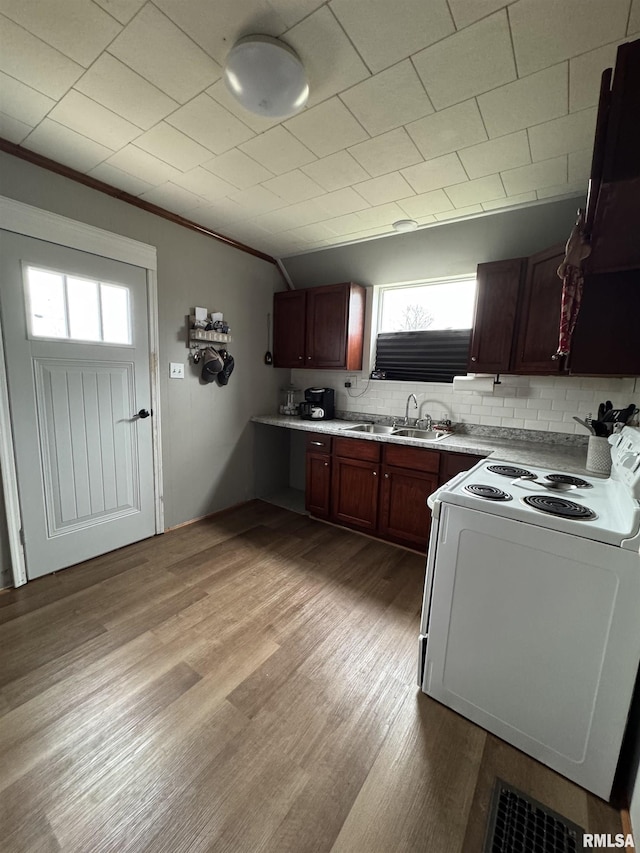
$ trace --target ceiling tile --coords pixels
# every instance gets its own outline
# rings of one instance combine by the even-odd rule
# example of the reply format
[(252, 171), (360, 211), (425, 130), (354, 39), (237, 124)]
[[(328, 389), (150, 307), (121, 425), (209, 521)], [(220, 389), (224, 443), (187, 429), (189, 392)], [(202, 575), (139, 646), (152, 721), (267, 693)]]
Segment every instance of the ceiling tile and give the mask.
[(319, 157), (324, 157), (368, 139), (368, 134), (356, 120), (339, 98), (335, 97), (317, 106), (307, 110), (287, 121), (284, 126), (315, 154)]
[(15, 144), (20, 144), (31, 131), (33, 129), (31, 125), (27, 124), (0, 111), (0, 136), (5, 139)]
[(601, 77), (603, 71), (607, 68), (614, 68), (618, 43), (615, 42), (605, 46), (583, 54), (570, 60), (569, 65), (569, 106), (571, 112), (579, 111), (592, 106), (597, 106), (599, 97)]
[(213, 98), (227, 110), (257, 133), (261, 133), (279, 124), (280, 119), (269, 119), (251, 113), (242, 107), (234, 97), (230, 93), (223, 79), (220, 79), (206, 90), (206, 94)]
[(107, 163), (155, 186), (170, 181), (175, 181), (182, 173), (173, 167), (141, 149), (130, 144), (109, 157)]
[(427, 3), (422, 0), (396, 0), (392, 4), (386, 0), (368, 0), (365, 6), (352, 0), (332, 0), (330, 6), (370, 69), (375, 72), (385, 68), (454, 32), (454, 25), (445, 0), (431, 0)]
[(143, 129), (149, 129), (179, 105), (154, 86), (109, 54), (105, 52), (81, 78), (74, 87), (85, 94)]
[(332, 230), (322, 223), (314, 223), (293, 229), (289, 232), (292, 237), (301, 239), (307, 241), (323, 240), (334, 236), (334, 232)]
[(445, 191), (456, 208), (462, 208), (499, 198), (503, 198), (506, 194), (499, 175), (495, 174), (451, 186), (445, 187)]
[(324, 224), (338, 236), (345, 235), (373, 228), (383, 227), (390, 229), (393, 222), (405, 217), (404, 211), (395, 203), (390, 203), (370, 208), (366, 210), (346, 215), (327, 220)]
[(417, 193), (424, 193), (453, 184), (467, 181), (468, 177), (455, 153), (451, 153), (402, 170), (402, 174)]
[(191, 138), (165, 122), (161, 122), (135, 140), (135, 145), (183, 172), (187, 171), (209, 159), (211, 155), (209, 150), (200, 145)]
[(284, 39), (298, 54), (307, 72), (310, 88), (309, 105), (319, 103), (359, 82), (369, 76), (369, 71), (327, 6), (322, 7), (288, 31)]
[(149, 202), (181, 215), (188, 211), (194, 210), (204, 204), (203, 199), (179, 186), (169, 183), (155, 187), (140, 196), (142, 200)]
[(72, 89), (60, 100), (50, 113), (49, 117), (79, 133), (114, 150), (119, 149), (141, 134), (140, 128), (79, 92)]
[(4, 114), (33, 127), (54, 107), (55, 101), (21, 82), (0, 72), (0, 109)]
[(267, 180), (272, 177), (272, 173), (238, 149), (232, 149), (204, 163), (202, 167), (232, 184), (239, 189), (245, 189)]
[(234, 0), (189, 0), (155, 0), (155, 4), (192, 39), (204, 50), (222, 65), (230, 49), (239, 38), (251, 34), (258, 33), (275, 37), (283, 33), (287, 26), (267, 0), (244, 0), (240, 3)]
[(256, 186), (243, 190), (237, 191), (229, 196), (230, 200), (244, 208), (253, 216), (283, 207), (285, 202), (273, 193), (261, 186)]
[(87, 174), (108, 184), (132, 195), (137, 196), (151, 189), (153, 185), (115, 167), (108, 163), (104, 162), (99, 164)]
[(508, 9), (519, 76), (527, 75), (625, 36), (629, 5), (629, 0), (580, 0), (520, 0)]
[(577, 113), (573, 113), (533, 127), (529, 128), (528, 132), (532, 157), (534, 161), (549, 159), (564, 154), (593, 146), (596, 118), (596, 108), (590, 108)]
[(115, 56), (178, 102), (184, 103), (213, 83), (221, 74), (220, 66), (203, 51), (152, 4), (148, 2), (109, 47), (109, 52)]
[(425, 217), (452, 209), (453, 205), (450, 199), (441, 188), (431, 192), (423, 193), (412, 198), (405, 199), (400, 202), (400, 206), (409, 217), (416, 219)]
[(436, 220), (441, 221), (462, 218), (484, 212), (482, 206), (479, 204), (475, 204), (464, 208), (456, 209), (451, 211), (435, 214)]
[(230, 195), (237, 191), (236, 187), (218, 177), (200, 166), (197, 166), (180, 176), (176, 181), (178, 185), (212, 202), (218, 198)]
[(374, 136), (416, 120), (433, 112), (433, 107), (410, 60), (406, 60), (358, 84), (340, 95), (350, 110), (370, 134)]
[(509, 169), (528, 164), (531, 160), (527, 132), (523, 130), (518, 132), (497, 138), (468, 148), (458, 153), (469, 178), (473, 179), (496, 173), (497, 171)]
[(475, 99), (471, 99), (407, 125), (407, 131), (426, 160), (487, 140), (487, 135)]
[(0, 0), (0, 12), (28, 31), (84, 67), (88, 67), (122, 29), (114, 19), (93, 3), (84, 2), (64, 3), (28, 2), (28, 0)]
[(490, 137), (499, 136), (564, 115), (568, 110), (568, 63), (562, 63), (506, 85), (480, 96), (477, 100)]
[(437, 43), (415, 55), (412, 60), (436, 109), (441, 109), (502, 85), (516, 78), (516, 73), (506, 12), (501, 11)]
[(279, 16), (285, 23), (287, 27), (291, 27), (309, 15), (319, 7), (322, 6), (325, 0), (268, 0), (269, 5), (273, 7)]
[(359, 184), (354, 187), (357, 192), (364, 197), (369, 204), (376, 205), (394, 201), (415, 195), (413, 190), (402, 176), (397, 171), (380, 177), (374, 178)]
[(279, 176), (268, 180), (263, 183), (264, 187), (277, 195), (288, 203), (295, 203), (319, 196), (324, 194), (325, 190), (309, 177), (300, 170), (294, 170)]
[(275, 174), (281, 174), (311, 162), (317, 158), (310, 151), (283, 127), (278, 126), (240, 145), (241, 150)]
[(498, 210), (512, 206), (522, 204), (537, 200), (536, 191), (531, 191), (510, 197), (509, 197), (483, 202), (481, 207), (486, 211)]
[(568, 181), (571, 183), (582, 181), (586, 193), (586, 191), (591, 172), (591, 167), (593, 152), (592, 146), (581, 150), (570, 152), (568, 156)]
[(457, 30), (468, 26), (473, 23), (508, 5), (515, 0), (449, 0), (449, 4)]
[(580, 182), (571, 183), (567, 182), (547, 187), (537, 190), (536, 195), (539, 200), (559, 196), (583, 194), (581, 195), (586, 196), (586, 184), (581, 180)]
[(422, 157), (403, 127), (386, 133), (350, 148), (349, 152), (370, 175), (374, 177), (422, 162)]
[(347, 151), (341, 151), (334, 154), (304, 166), (302, 170), (321, 186), (328, 191), (339, 189), (363, 181), (370, 177), (355, 159)]
[(83, 72), (83, 67), (4, 17), (0, 15), (0, 70), (48, 96), (55, 98), (61, 97)]
[(70, 166), (79, 171), (86, 172), (111, 155), (111, 150), (49, 119), (45, 118), (31, 133), (23, 143), (25, 147), (60, 163)]
[(147, 0), (93, 0), (100, 6), (122, 24), (128, 23), (144, 4)]
[(233, 223), (246, 217), (246, 210), (227, 198), (218, 199), (211, 205), (207, 207), (202, 207), (198, 209), (198, 223), (204, 226), (218, 231), (223, 234), (227, 233), (226, 229)]
[(502, 172), (502, 180), (508, 196), (511, 196), (552, 185), (562, 183), (567, 180), (567, 160), (566, 156), (556, 158)]
[(202, 93), (183, 106), (167, 118), (167, 122), (179, 129), (214, 153), (220, 154), (253, 137), (253, 132), (239, 120), (206, 94)]
[(348, 187), (328, 193), (320, 197), (316, 200), (318, 205), (326, 212), (326, 218), (342, 215), (362, 210), (370, 206), (357, 192)]

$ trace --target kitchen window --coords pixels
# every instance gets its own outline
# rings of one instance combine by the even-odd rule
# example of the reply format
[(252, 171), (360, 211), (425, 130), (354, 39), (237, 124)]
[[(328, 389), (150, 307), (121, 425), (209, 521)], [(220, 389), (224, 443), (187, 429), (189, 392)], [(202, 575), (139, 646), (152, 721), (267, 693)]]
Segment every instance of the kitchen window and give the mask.
[(402, 285), (384, 286), (379, 289), (375, 369), (386, 373), (386, 380), (397, 380), (435, 382), (452, 382), (454, 376), (466, 373), (476, 293), (476, 276), (466, 276), (461, 278), (442, 279)]

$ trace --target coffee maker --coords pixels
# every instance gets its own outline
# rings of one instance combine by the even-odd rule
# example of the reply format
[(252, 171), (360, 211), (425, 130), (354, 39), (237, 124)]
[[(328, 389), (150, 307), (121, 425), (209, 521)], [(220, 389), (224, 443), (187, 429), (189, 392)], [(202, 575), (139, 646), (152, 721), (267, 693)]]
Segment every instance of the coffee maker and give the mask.
[(318, 420), (333, 419), (335, 410), (334, 401), (334, 389), (328, 388), (307, 388), (304, 393), (305, 399), (300, 405), (300, 414), (303, 419)]

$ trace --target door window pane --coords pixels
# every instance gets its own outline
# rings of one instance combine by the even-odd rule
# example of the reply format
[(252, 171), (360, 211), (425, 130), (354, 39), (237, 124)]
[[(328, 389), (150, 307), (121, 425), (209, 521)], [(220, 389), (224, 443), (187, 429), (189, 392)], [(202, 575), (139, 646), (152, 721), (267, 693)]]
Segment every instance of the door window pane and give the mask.
[(69, 337), (80, 340), (91, 341), (101, 341), (100, 316), (100, 307), (98, 295), (98, 282), (89, 280), (67, 277), (67, 291), (69, 322)]
[(30, 324), (31, 334), (35, 336), (53, 338), (64, 338), (68, 336), (66, 321), (64, 289), (64, 277), (60, 274), (30, 267), (27, 270), (28, 299), (30, 310)]
[(112, 343), (127, 344), (131, 343), (129, 300), (129, 292), (127, 288), (121, 286), (106, 284), (101, 284), (101, 301), (102, 309), (103, 341)]

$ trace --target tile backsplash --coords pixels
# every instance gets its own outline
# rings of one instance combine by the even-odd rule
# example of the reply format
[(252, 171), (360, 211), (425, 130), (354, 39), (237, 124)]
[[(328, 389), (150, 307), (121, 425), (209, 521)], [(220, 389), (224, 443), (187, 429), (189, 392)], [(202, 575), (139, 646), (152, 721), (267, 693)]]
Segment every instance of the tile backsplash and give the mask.
[[(599, 401), (611, 400), (614, 408), (622, 408), (633, 402), (640, 404), (640, 379), (630, 378), (519, 376), (501, 376), (500, 384), (494, 385), (493, 394), (466, 391), (453, 393), (453, 385), (445, 383), (421, 383), (368, 380), (364, 373), (335, 371), (291, 370), (291, 382), (302, 390), (310, 386), (335, 388), (337, 409), (350, 412), (365, 412), (375, 416), (404, 417), (406, 401), (409, 394), (415, 393), (420, 411), (410, 408), (410, 417), (422, 417), (429, 413), (436, 421), (446, 417), (455, 422), (586, 435), (586, 430), (572, 419), (575, 414), (583, 418), (590, 413), (596, 415)], [(356, 379), (355, 386), (349, 389), (343, 387), (347, 378)]]

